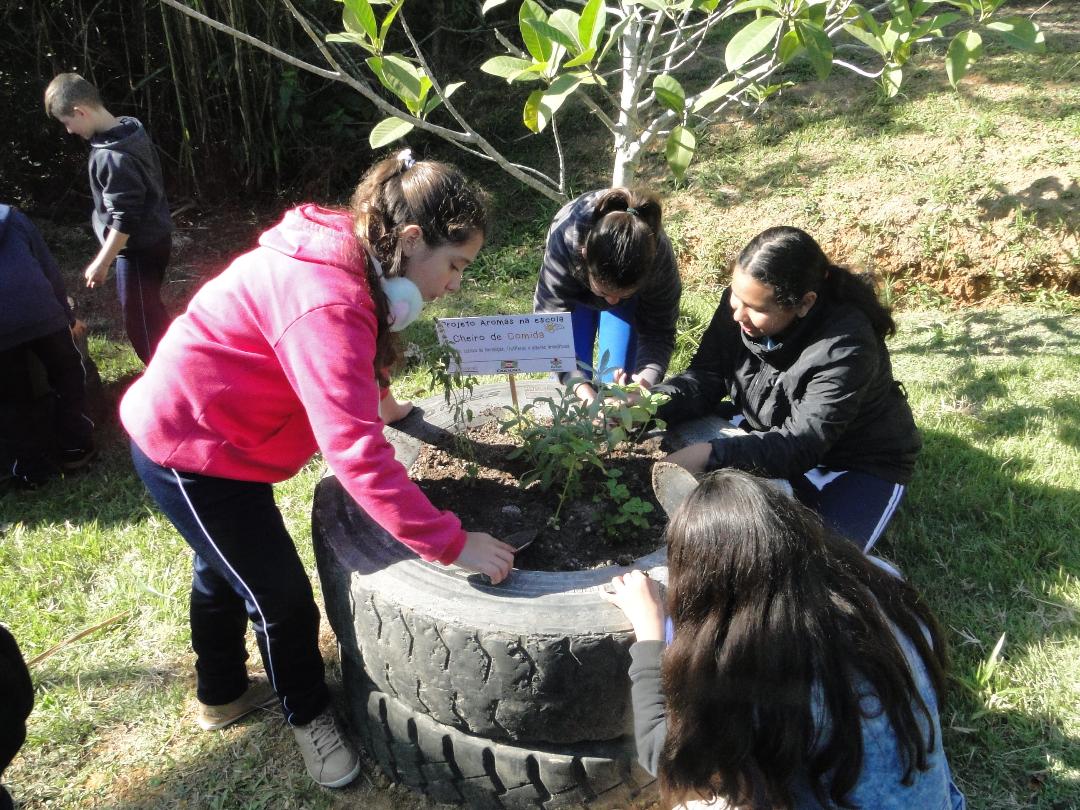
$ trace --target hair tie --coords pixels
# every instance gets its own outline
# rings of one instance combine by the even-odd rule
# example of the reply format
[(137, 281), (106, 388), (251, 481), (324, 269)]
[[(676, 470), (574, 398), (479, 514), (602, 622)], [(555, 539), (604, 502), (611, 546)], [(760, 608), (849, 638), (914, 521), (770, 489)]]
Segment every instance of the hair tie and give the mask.
[(635, 207), (629, 206), (625, 209), (625, 213), (632, 215), (638, 215), (638, 211)]
[(406, 171), (410, 169), (415, 165), (416, 161), (412, 154), (411, 148), (406, 148), (397, 154), (396, 158), (402, 163), (403, 171)]

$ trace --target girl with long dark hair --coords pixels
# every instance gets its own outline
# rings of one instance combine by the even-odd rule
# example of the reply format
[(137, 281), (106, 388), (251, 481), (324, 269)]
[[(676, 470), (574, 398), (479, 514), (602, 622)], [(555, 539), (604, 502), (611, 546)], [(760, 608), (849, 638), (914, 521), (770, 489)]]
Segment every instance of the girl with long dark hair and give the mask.
[(954, 785), (942, 747), (939, 707), (944, 691), (946, 654), (939, 627), (920, 595), (883, 561), (867, 556), (821, 523), (820, 517), (764, 480), (738, 470), (723, 470), (705, 476), (674, 515), (667, 530), (669, 577), (666, 605), (674, 636), (665, 650), (665, 606), (656, 583), (637, 570), (613, 579), (610, 600), (628, 615), (636, 635), (630, 671), (636, 739), (641, 764), (658, 777), (666, 807), (714, 801), (716, 806), (753, 810), (831, 808), (962, 810), (966, 800)]
[(670, 425), (715, 412), (736, 422), (744, 433), (689, 445), (668, 458), (695, 473), (730, 467), (789, 481), (797, 497), (822, 515), (828, 524), (868, 551), (879, 538), (899, 506), (922, 444), (902, 387), (894, 380), (885, 338), (896, 331), (889, 310), (879, 302), (869, 280), (831, 262), (813, 237), (794, 227), (773, 227), (762, 232), (744, 248), (734, 265), (731, 281), (688, 369), (657, 387), (672, 397), (657, 414)]
[(586, 193), (566, 205), (556, 215), (549, 230), (544, 257), (534, 297), (534, 312), (571, 312), (578, 371), (559, 373), (560, 381), (579, 380), (573, 390), (584, 402), (591, 402), (597, 394), (593, 380), (598, 371), (603, 382), (636, 382), (647, 389), (662, 379), (674, 348), (681, 287), (675, 257), (669, 240), (661, 226), (661, 204), (654, 194), (620, 187)]
[[(484, 242), (486, 214), (480, 197), (455, 168), (437, 162), (415, 161), (407, 150), (370, 168), (354, 194), (351, 213), (307, 204), (287, 212), (283, 221), (263, 234), (256, 247), (202, 287), (167, 332), (143, 376), (128, 391), (121, 404), (121, 419), (132, 439), (131, 450), (137, 472), (160, 507), (195, 552), (190, 614), (201, 727), (219, 729), (276, 697), (302, 751), (309, 775), (320, 784), (337, 788), (359, 774), (359, 759), (347, 746), (331, 712), (318, 641), (319, 616), (309, 579), (275, 502), (271, 485), (295, 474), (317, 450), (355, 501), (391, 534), (423, 558), (488, 574), (497, 583), (510, 571), (513, 549), (484, 532), (465, 531), (455, 514), (436, 510), (406, 473), (383, 434), (378, 408), (396, 352), (393, 334), (418, 313), (422, 302), (453, 292)], [(253, 624), (269, 681), (248, 678), (244, 640), (248, 620)]]

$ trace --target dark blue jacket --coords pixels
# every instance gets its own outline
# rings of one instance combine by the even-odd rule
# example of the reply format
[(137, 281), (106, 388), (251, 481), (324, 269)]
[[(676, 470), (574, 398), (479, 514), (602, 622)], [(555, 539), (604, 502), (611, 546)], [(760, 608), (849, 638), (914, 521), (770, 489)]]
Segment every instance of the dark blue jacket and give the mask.
[(10, 206), (0, 204), (0, 351), (63, 329), (74, 323), (74, 317), (68, 304), (65, 287), (58, 267), (37, 229), (23, 213)]
[(109, 228), (129, 235), (128, 248), (136, 250), (157, 245), (173, 231), (158, 155), (146, 131), (138, 119), (123, 116), (119, 126), (94, 136), (90, 141), (92, 148), (89, 159), (89, 182), (94, 201), (92, 223), (99, 241), (104, 242)]
[[(588, 283), (588, 273), (581, 251), (591, 227), (595, 202), (604, 190), (597, 190), (585, 194), (565, 205), (556, 215), (550, 227), (534, 297), (534, 312), (572, 311), (581, 306), (602, 311), (613, 308), (604, 299), (592, 293)], [(663, 378), (675, 345), (676, 324), (682, 288), (674, 252), (667, 234), (661, 230), (652, 271), (647, 281), (632, 297), (640, 301), (635, 314), (635, 327), (637, 331), (637, 368), (626, 371), (642, 373), (654, 383)], [(562, 383), (571, 377), (569, 371), (557, 375)]]

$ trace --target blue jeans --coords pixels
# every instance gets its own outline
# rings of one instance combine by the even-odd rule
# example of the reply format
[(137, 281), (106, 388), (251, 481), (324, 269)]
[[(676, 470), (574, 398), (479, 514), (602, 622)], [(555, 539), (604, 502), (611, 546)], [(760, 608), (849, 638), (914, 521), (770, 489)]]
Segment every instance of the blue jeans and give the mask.
[(125, 331), (136, 353), (146, 365), (171, 322), (161, 299), (161, 289), (171, 252), (171, 237), (167, 237), (151, 247), (134, 249), (125, 247), (116, 258), (117, 291), (124, 318)]
[(136, 471), (159, 506), (195, 552), (190, 609), (192, 647), (196, 655), (197, 696), (202, 703), (213, 705), (228, 704), (247, 689), (245, 634), (248, 620), (252, 622), (269, 681), (276, 691), (288, 723), (305, 726), (326, 708), (330, 701), (318, 641), (320, 616), (308, 577), (274, 500), (271, 484), (210, 477), (156, 465), (133, 441), (130, 447)]
[(614, 371), (621, 368), (630, 374), (636, 371), (637, 335), (635, 325), (635, 315), (638, 302), (636, 295), (607, 310), (598, 310), (579, 305), (571, 313), (576, 358), (579, 370), (584, 372), (587, 379), (593, 379), (593, 364), (594, 344), (598, 343), (598, 364), (602, 382), (612, 382)]

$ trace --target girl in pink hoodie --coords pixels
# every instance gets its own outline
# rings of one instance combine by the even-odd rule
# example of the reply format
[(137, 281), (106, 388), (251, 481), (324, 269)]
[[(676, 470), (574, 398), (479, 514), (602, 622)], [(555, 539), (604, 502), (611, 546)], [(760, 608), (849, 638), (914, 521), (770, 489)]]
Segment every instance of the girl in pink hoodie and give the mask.
[[(166, 333), (144, 375), (127, 391), (120, 408), (122, 423), (131, 436), (135, 468), (162, 509), (195, 552), (191, 618), (201, 725), (209, 729), (222, 727), (277, 697), (303, 751), (308, 772), (321, 784), (340, 787), (356, 777), (360, 764), (342, 737), (330, 710), (317, 641), (319, 618), (310, 583), (273, 499), (271, 484), (290, 478), (318, 451), (355, 501), (390, 533), (426, 560), (455, 564), (501, 581), (512, 567), (512, 548), (484, 532), (465, 532), (454, 514), (437, 510), (409, 478), (383, 436), (379, 402), (397, 353), (393, 335), (419, 310), (419, 300), (430, 301), (459, 289), (462, 273), (482, 247), (486, 224), (484, 205), (462, 175), (448, 164), (414, 160), (408, 150), (369, 169), (355, 192), (349, 213), (306, 204), (286, 213), (282, 222), (262, 235), (257, 246), (203, 286)], [(254, 626), (269, 682), (247, 677), (244, 637), (248, 618)], [(391, 302), (384, 290), (405, 287), (404, 301)]]

